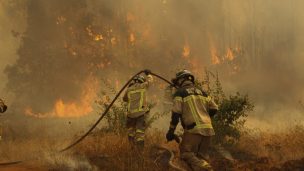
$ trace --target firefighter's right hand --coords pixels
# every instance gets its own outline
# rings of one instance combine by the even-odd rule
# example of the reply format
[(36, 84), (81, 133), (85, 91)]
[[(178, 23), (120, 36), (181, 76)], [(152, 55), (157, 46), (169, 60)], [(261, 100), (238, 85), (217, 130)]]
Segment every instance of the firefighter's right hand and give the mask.
[(167, 141), (171, 141), (175, 139), (175, 137), (174, 130), (171, 130), (171, 129), (167, 132), (166, 137)]

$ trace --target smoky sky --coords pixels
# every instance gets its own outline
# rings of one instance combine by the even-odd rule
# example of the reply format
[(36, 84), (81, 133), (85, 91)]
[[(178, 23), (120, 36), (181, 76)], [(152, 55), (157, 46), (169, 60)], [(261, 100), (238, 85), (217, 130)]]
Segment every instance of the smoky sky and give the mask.
[[(0, 13), (1, 31), (1, 54), (1, 86), (16, 96), (11, 100), (12, 106), (22, 112), (24, 108), (29, 106), (38, 112), (47, 112), (52, 109), (56, 100), (60, 98), (66, 101), (75, 101), (79, 100), (84, 84), (89, 76), (113, 80), (119, 80), (119, 86), (134, 73), (141, 69), (148, 68), (171, 79), (177, 69), (188, 68), (201, 78), (205, 68), (219, 73), (222, 83), (227, 94), (237, 91), (248, 93), (256, 105), (263, 109), (262, 112), (270, 115), (277, 111), (285, 109), (296, 109), (303, 98), (304, 68), (304, 51), (302, 47), (304, 42), (304, 13), (301, 8), (304, 4), (301, 0), (215, 0), (211, 1), (185, 0), (117, 0), (113, 1), (99, 0), (80, 1), (76, 0), (47, 0), (43, 1), (35, 0), (0, 2), (3, 11)], [(233, 53), (233, 59), (227, 60), (227, 52), (229, 48)], [(212, 58), (214, 54), (218, 57), (220, 63), (212, 64)], [(12, 12), (11, 8), (19, 11), (21, 13)], [(189, 51), (185, 56), (185, 49)]]

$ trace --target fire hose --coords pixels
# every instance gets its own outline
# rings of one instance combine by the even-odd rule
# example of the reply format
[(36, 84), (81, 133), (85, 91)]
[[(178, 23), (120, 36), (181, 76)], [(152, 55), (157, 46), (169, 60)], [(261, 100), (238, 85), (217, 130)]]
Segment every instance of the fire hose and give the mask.
[[(111, 108), (120, 95), (136, 76), (141, 74), (144, 73), (144, 70), (141, 71), (132, 76), (120, 90), (116, 95), (104, 112), (103, 112), (99, 118), (89, 130), (79, 138), (75, 141), (66, 147), (61, 150), (58, 151), (59, 153), (64, 152), (70, 149), (78, 144), (88, 136), (96, 127), (105, 116)], [(150, 75), (152, 75), (164, 81), (170, 85), (171, 86), (175, 87), (175, 85), (163, 77), (157, 74), (151, 72)], [(0, 163), (0, 166), (5, 166), (17, 164), (24, 162), (25, 160), (19, 160), (20, 161), (16, 161), (10, 162)], [(27, 159), (26, 161), (28, 161), (31, 159)]]

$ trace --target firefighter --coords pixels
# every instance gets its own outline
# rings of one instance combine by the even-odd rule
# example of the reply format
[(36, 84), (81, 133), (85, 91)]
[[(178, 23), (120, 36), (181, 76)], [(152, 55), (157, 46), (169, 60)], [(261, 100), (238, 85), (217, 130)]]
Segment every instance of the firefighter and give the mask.
[(132, 144), (135, 144), (142, 148), (144, 147), (145, 127), (145, 117), (149, 112), (149, 108), (147, 104), (146, 93), (148, 88), (153, 80), (153, 78), (151, 74), (150, 76), (151, 71), (149, 70), (144, 70), (146, 77), (139, 75), (136, 76), (129, 85), (129, 86), (123, 98), (123, 101), (127, 102), (127, 124), (129, 142)]
[(181, 142), (180, 147), (181, 158), (195, 171), (202, 170), (212, 170), (211, 166), (208, 162), (208, 151), (211, 141), (211, 137), (215, 135), (215, 133), (211, 123), (211, 118), (215, 115), (218, 110), (218, 107), (212, 99), (199, 87), (195, 86), (194, 81), (194, 76), (190, 71), (186, 70), (182, 70), (176, 74), (176, 79), (175, 77), (174, 82), (178, 88), (174, 95), (172, 113), (170, 125), (169, 130), (166, 135), (167, 140), (170, 141), (174, 140), (176, 136), (174, 132), (180, 119), (184, 131)]
[(7, 109), (7, 107), (3, 101), (4, 100), (0, 99), (0, 113), (4, 113)]

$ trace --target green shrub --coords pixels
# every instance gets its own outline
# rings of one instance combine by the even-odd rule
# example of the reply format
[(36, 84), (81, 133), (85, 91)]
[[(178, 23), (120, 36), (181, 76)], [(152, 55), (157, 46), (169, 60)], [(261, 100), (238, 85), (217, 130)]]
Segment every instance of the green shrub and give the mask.
[(240, 132), (244, 125), (249, 112), (253, 110), (254, 106), (250, 100), (247, 94), (243, 95), (238, 92), (227, 97), (226, 96), (222, 88), (219, 77), (217, 73), (215, 74), (207, 70), (205, 72), (205, 79), (201, 82), (197, 82), (197, 85), (203, 87), (206, 91), (215, 101), (219, 106), (219, 110), (217, 114), (212, 119), (214, 130), (215, 128), (216, 135), (214, 139), (215, 143), (218, 143), (227, 145), (231, 145), (235, 144), (240, 137)]

